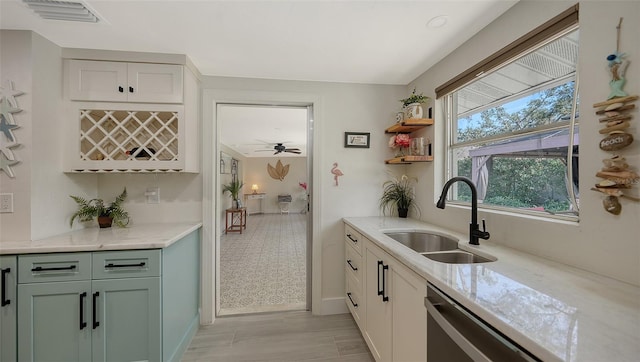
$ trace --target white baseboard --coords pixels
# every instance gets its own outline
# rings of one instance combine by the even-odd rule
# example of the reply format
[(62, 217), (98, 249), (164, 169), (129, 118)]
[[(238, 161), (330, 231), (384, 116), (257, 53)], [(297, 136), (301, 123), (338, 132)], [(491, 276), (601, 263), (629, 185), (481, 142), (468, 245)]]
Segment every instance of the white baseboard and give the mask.
[(343, 297), (338, 297), (336, 298), (326, 298), (322, 299), (321, 303), (320, 310), (313, 310), (313, 314), (318, 315), (323, 315), (340, 314), (349, 313), (345, 298)]

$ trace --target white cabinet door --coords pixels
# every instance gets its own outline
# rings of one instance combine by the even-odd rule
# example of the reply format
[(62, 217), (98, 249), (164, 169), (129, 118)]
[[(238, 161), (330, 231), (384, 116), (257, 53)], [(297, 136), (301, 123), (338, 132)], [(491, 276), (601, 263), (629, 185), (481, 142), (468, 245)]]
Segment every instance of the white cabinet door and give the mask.
[(183, 67), (179, 65), (158, 64), (128, 63), (128, 101), (135, 102), (183, 103)]
[(392, 282), (389, 278), (390, 274), (388, 269), (390, 256), (379, 249), (373, 246), (368, 242), (365, 248), (365, 302), (366, 306), (365, 313), (365, 324), (366, 328), (364, 337), (367, 342), (374, 357), (378, 362), (385, 361), (391, 361), (392, 355), (392, 305), (395, 301), (395, 297), (388, 294), (392, 286)]
[(392, 330), (393, 340), (393, 362), (403, 362), (426, 361), (427, 321), (426, 309), (424, 305), (424, 300), (426, 293), (427, 281), (402, 265), (396, 263), (391, 266), (391, 290), (390, 294), (393, 298), (392, 315), (393, 326)]
[(69, 71), (69, 96), (71, 100), (119, 101), (126, 101), (128, 92), (126, 88), (127, 84), (127, 63), (117, 62), (70, 60), (68, 69)]
[(183, 103), (183, 65), (136, 63), (97, 61), (69, 60), (68, 71), (69, 87), (69, 99), (77, 101), (137, 102), (144, 103)]

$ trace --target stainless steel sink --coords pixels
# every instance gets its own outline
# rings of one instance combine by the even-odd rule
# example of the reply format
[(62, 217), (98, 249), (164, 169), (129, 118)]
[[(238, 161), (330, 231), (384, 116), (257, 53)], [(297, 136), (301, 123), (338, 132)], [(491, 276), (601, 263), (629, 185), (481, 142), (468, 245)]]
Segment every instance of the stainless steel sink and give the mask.
[(432, 260), (439, 262), (453, 264), (463, 264), (482, 263), (496, 261), (481, 256), (460, 250), (455, 251), (451, 251), (434, 253), (422, 253), (422, 255)]
[(458, 249), (458, 240), (450, 237), (426, 232), (389, 232), (391, 233), (386, 233), (386, 235), (406, 246), (419, 253), (427, 252), (442, 251), (454, 250)]

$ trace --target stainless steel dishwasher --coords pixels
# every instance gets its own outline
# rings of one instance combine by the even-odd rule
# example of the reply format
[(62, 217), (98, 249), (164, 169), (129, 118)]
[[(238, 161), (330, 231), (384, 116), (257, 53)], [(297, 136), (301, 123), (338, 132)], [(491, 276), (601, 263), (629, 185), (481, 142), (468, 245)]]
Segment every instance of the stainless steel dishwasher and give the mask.
[(497, 362), (502, 361), (506, 362), (521, 361), (541, 361), (482, 320), (436, 287), (429, 283), (427, 289), (427, 296), (424, 303), (427, 308), (427, 362), (451, 362), (480, 361), (484, 362), (493, 361)]

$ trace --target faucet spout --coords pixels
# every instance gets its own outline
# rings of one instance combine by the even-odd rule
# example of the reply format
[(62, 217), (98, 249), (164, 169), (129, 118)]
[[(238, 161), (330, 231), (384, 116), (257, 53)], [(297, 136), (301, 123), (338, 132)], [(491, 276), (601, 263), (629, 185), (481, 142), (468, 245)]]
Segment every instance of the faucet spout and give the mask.
[(445, 183), (441, 194), (436, 206), (441, 209), (445, 208), (447, 193), (452, 184), (459, 181), (466, 183), (470, 187), (472, 196), (470, 232), (469, 235), (469, 243), (473, 245), (479, 245), (479, 237), (486, 240), (489, 239), (490, 235), (486, 230), (484, 226), (484, 219), (483, 222), (483, 229), (482, 232), (479, 228), (477, 217), (477, 190), (472, 181), (465, 177), (453, 177)]

